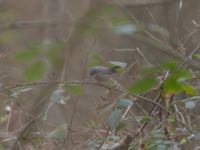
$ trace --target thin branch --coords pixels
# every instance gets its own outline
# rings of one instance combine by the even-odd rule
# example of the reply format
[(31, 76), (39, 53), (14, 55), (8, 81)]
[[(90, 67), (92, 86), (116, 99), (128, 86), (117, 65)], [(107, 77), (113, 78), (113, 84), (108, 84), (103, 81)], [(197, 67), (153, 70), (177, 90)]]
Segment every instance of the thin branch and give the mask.
[[(142, 42), (142, 43), (147, 45), (153, 48), (155, 48), (151, 50), (156, 50), (161, 52), (174, 58), (180, 61), (184, 62), (187, 58), (185, 56), (178, 53), (177, 52), (174, 48), (161, 44), (155, 41), (154, 40), (141, 35), (136, 35), (134, 36), (129, 37), (134, 40), (137, 40), (138, 42)], [(198, 62), (194, 60), (190, 59), (187, 63), (189, 66), (194, 68), (200, 70), (200, 66)]]
[[(183, 62), (187, 59), (184, 55), (177, 53), (177, 50), (167, 43), (164, 42), (159, 39), (150, 33), (148, 30), (144, 29), (143, 28), (144, 32), (149, 36), (144, 36), (139, 34), (129, 35), (126, 36), (132, 39), (142, 43), (143, 45), (145, 44), (150, 47), (154, 49), (151, 50), (154, 50), (159, 51), (176, 59)], [(121, 6), (120, 7), (133, 21), (133, 23), (135, 23), (139, 25), (139, 26), (143, 26), (142, 25), (130, 12), (125, 9), (125, 7)], [(196, 69), (200, 70), (200, 66), (198, 62), (194, 60), (191, 59), (187, 61), (188, 65)]]
[(80, 96), (79, 96), (75, 99), (75, 103), (73, 108), (71, 117), (68, 124), (68, 128), (67, 135), (65, 139), (65, 147), (66, 149), (69, 145), (68, 144), (69, 140), (68, 142), (70, 135), (71, 137), (71, 132), (72, 128), (71, 130), (73, 122), (75, 115), (78, 105), (79, 99), (80, 101)]
[(179, 67), (180, 70), (188, 61), (192, 60), (192, 58), (199, 49), (200, 48), (200, 44), (198, 44), (195, 48), (188, 56)]
[(44, 27), (48, 25), (50, 25), (52, 27), (60, 25), (65, 25), (66, 23), (62, 21), (56, 20), (33, 20), (29, 21), (19, 21), (7, 23), (0, 25), (0, 31), (11, 29), (22, 29), (26, 28), (39, 27)]
[(82, 81), (67, 81), (63, 80), (65, 81), (47, 81), (35, 82), (25, 83), (21, 83), (9, 86), (5, 88), (0, 90), (0, 93), (2, 93), (6, 91), (21, 87), (30, 86), (43, 86), (51, 84), (85, 84), (94, 85), (102, 87), (113, 90), (120, 92), (125, 92), (121, 90), (113, 87), (111, 87), (107, 85), (101, 83), (89, 81), (88, 80)]
[[(45, 81), (37, 82), (25, 83), (21, 83), (9, 86), (5, 88), (0, 90), (0, 93), (2, 93), (6, 91), (21, 87), (30, 86), (43, 86), (51, 84), (81, 84), (85, 85), (83, 84), (93, 85), (105, 88), (111, 90), (113, 90), (119, 92), (127, 93), (126, 91), (118, 88), (112, 87), (108, 85), (97, 82), (94, 82), (86, 80), (84, 81)], [(131, 95), (133, 96), (145, 101), (146, 101), (155, 105), (168, 112), (167, 109), (162, 106), (158, 103), (153, 100), (149, 99), (148, 98), (137, 95)]]

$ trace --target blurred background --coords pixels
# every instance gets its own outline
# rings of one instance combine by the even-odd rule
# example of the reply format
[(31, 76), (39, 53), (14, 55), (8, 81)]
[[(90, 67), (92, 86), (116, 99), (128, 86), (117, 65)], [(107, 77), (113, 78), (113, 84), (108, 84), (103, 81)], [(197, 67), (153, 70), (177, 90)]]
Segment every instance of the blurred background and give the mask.
[[(142, 78), (143, 72), (143, 68), (150, 67), (173, 60), (182, 63), (186, 57), (191, 56), (191, 52), (197, 53), (200, 45), (199, 23), (200, 21), (200, 0), (109, 0), (111, 1), (101, 0), (21, 0), (17, 1), (13, 0), (0, 0), (0, 86), (1, 90), (0, 101), (0, 145), (2, 150), (13, 149), (25, 150), (42, 149), (74, 149), (78, 150), (91, 149), (96, 149), (88, 147), (100, 133), (99, 138), (102, 138), (108, 134), (107, 130), (101, 130), (99, 124), (107, 129), (107, 117), (112, 109), (104, 110), (121, 94), (116, 91), (111, 91), (107, 88), (93, 84), (75, 84), (69, 85), (57, 84), (61, 81), (72, 81), (76, 83), (80, 81), (92, 83), (96, 82), (89, 74), (88, 69), (92, 66), (113, 64), (118, 65), (125, 64), (126, 68), (112, 77), (126, 89), (134, 79)], [(129, 123), (128, 127), (131, 131), (137, 129), (138, 125)], [(199, 69), (198, 63), (191, 62), (190, 64), (192, 69)], [(94, 126), (100, 129), (93, 131), (88, 128)], [(138, 114), (142, 114), (139, 108), (133, 110)]]

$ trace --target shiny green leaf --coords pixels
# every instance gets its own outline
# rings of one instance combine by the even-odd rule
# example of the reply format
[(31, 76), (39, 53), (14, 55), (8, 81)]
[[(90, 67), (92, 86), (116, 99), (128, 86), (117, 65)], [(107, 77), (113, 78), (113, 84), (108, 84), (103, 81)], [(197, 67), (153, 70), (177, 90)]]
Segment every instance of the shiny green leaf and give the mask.
[(183, 84), (181, 85), (184, 92), (188, 95), (194, 96), (197, 95), (197, 89), (196, 89), (190, 85), (188, 84)]
[(130, 92), (128, 93), (135, 94), (141, 94), (146, 92), (151, 89), (155, 86), (157, 82), (155, 78), (153, 77), (146, 77), (140, 80), (137, 80), (132, 83), (128, 90)]
[(177, 79), (173, 76), (168, 77), (164, 82), (163, 85), (163, 92), (166, 93), (172, 93), (170, 92), (175, 93), (176, 93), (182, 90), (181, 84), (177, 82)]
[(166, 69), (173, 70), (177, 69), (177, 62), (173, 60), (170, 61), (163, 64), (161, 64), (161, 67)]
[(183, 83), (189, 79), (193, 78), (192, 77), (192, 73), (186, 70), (179, 70), (181, 71), (176, 71), (174, 74), (174, 76), (177, 80), (177, 82), (182, 83)]
[(169, 61), (165, 63), (164, 63), (151, 67), (145, 68), (144, 71), (146, 73), (153, 73), (160, 72), (166, 69), (166, 70), (175, 71), (173, 70), (177, 69), (177, 65), (176, 61), (175, 61), (171, 60), (173, 61)]

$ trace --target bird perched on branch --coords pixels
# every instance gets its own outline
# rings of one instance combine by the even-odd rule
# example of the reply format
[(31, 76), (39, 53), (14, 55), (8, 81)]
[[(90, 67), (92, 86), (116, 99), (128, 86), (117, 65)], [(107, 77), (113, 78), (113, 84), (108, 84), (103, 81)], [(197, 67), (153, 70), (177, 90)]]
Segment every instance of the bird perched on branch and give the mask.
[(95, 66), (91, 68), (90, 68), (89, 72), (91, 76), (95, 78), (98, 82), (102, 82), (107, 81), (109, 80), (109, 76), (112, 74), (117, 73), (117, 69), (122, 68), (119, 66), (114, 66), (110, 68), (105, 66)]

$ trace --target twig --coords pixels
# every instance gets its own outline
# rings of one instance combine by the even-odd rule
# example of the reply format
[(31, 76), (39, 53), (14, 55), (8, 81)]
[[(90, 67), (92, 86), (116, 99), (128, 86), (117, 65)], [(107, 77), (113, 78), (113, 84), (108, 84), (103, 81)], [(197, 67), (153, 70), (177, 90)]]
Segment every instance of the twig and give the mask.
[(133, 6), (146, 5), (144, 6), (149, 5), (153, 5), (154, 3), (154, 5), (158, 4), (162, 4), (175, 2), (178, 0), (150, 0), (152, 1), (146, 0), (141, 0), (129, 1), (131, 2), (127, 1), (115, 0), (113, 1), (117, 2), (118, 5), (121, 5), (128, 4)]
[(74, 119), (75, 113), (77, 109), (78, 104), (80, 97), (79, 95), (75, 100), (75, 102), (72, 113), (71, 117), (68, 124), (68, 128), (67, 135), (65, 139), (65, 148), (69, 147), (68, 146), (68, 142), (70, 141), (68, 141), (71, 134), (71, 130), (73, 121)]
[[(149, 37), (143, 36), (144, 35), (134, 34), (134, 36), (130, 35), (127, 35), (127, 37), (128, 37), (139, 42), (142, 42), (142, 44), (147, 44), (145, 45), (152, 47), (153, 49), (151, 50), (156, 50), (161, 52), (174, 58), (180, 61), (184, 61), (183, 62), (187, 59), (185, 56), (178, 53), (177, 54), (177, 50), (167, 43), (165, 43), (153, 35), (148, 31), (145, 29), (143, 29), (144, 31)], [(133, 22), (141, 26), (141, 23), (130, 13), (122, 6), (119, 7), (122, 9), (131, 19), (132, 17)], [(194, 60), (191, 59), (187, 61), (188, 65), (189, 65), (194, 68), (200, 70), (200, 66), (198, 62)]]
[[(158, 107), (163, 109), (164, 110), (169, 114), (171, 114), (171, 112), (170, 112), (164, 107), (158, 103), (161, 95), (162, 91), (159, 91), (158, 95), (156, 97), (153, 101), (148, 99), (144, 97), (140, 97), (144, 99), (142, 100), (145, 100), (149, 102), (151, 102), (155, 104), (156, 104), (149, 113), (148, 115), (150, 118), (153, 114), (153, 113)], [(145, 128), (147, 126), (148, 122), (146, 122), (139, 128), (138, 132), (133, 138), (137, 137)], [(158, 89), (159, 88), (160, 88), (165, 80), (166, 80), (169, 74), (169, 71), (167, 71), (160, 82)]]
[(144, 60), (147, 65), (151, 64), (150, 63), (143, 53), (142, 52), (140, 48), (138, 47), (137, 46), (136, 50), (139, 54)]
[[(19, 142), (22, 137), (23, 137), (26, 132), (32, 125), (36, 120), (36, 118), (33, 118), (20, 130), (20, 134), (18, 135), (16, 140), (14, 144), (12, 149), (14, 150), (17, 149), (18, 142)], [(37, 120), (40, 116), (40, 114), (37, 118)]]
[[(119, 92), (126, 93), (127, 93), (126, 91), (121, 89), (112, 87), (98, 82), (94, 82), (86, 80), (87, 81), (45, 81), (37, 82), (25, 83), (21, 83), (13, 85), (12, 85), (1, 90), (0, 89), (0, 93), (13, 89), (20, 87), (29, 86), (41, 86), (53, 84), (85, 84), (98, 86), (112, 90)], [(168, 112), (165, 108), (158, 103), (153, 100), (149, 99), (148, 98), (137, 95), (133, 95), (133, 96), (143, 100), (151, 103), (154, 104), (164, 110)], [(131, 96), (130, 94), (129, 96)]]
[(63, 80), (65, 81), (47, 81), (35, 82), (25, 83), (21, 83), (9, 86), (0, 90), (0, 93), (2, 93), (6, 91), (14, 89), (19, 87), (32, 86), (43, 86), (53, 84), (85, 84), (94, 85), (102, 87), (116, 91), (123, 92), (125, 92), (121, 90), (113, 87), (111, 87), (109, 86), (101, 83), (89, 81), (88, 80), (82, 81), (69, 81)]
[(19, 21), (8, 23), (7, 23), (0, 25), (0, 31), (6, 30), (9, 29), (21, 29), (33, 27), (44, 27), (48, 25), (51, 25), (49, 26), (54, 27), (60, 25), (64, 25), (67, 23), (62, 21), (56, 20), (32, 20), (30, 21)]
[(196, 47), (188, 56), (179, 67), (180, 70), (189, 60), (192, 60), (193, 55), (199, 50), (200, 46), (200, 45), (199, 43)]
[[(154, 104), (154, 105), (159, 107), (165, 111), (169, 113), (170, 113), (167, 109), (157, 102), (155, 101), (157, 98), (154, 100), (148, 99), (148, 98), (137, 95), (133, 95), (136, 97), (147, 102)], [(136, 100), (134, 101), (138, 101), (140, 100)], [(158, 98), (160, 96), (159, 94)]]

